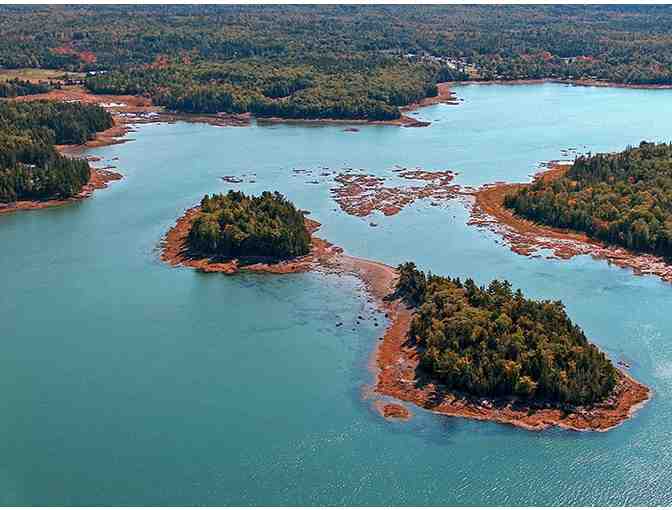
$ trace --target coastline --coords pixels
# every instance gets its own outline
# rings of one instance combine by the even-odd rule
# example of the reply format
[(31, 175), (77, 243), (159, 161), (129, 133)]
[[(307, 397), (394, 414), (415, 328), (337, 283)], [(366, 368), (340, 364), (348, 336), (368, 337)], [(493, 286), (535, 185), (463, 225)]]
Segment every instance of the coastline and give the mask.
[[(363, 281), (367, 290), (376, 300), (390, 322), (383, 337), (374, 350), (375, 393), (380, 396), (413, 403), (434, 412), (451, 416), (506, 423), (531, 430), (541, 430), (554, 426), (580, 431), (589, 430), (606, 431), (620, 424), (634, 414), (651, 396), (650, 390), (622, 371), (620, 381), (611, 403), (566, 413), (556, 408), (531, 409), (528, 403), (510, 400), (476, 399), (443, 391), (440, 385), (430, 382), (418, 388), (416, 377), (419, 355), (416, 347), (408, 344), (407, 337), (413, 313), (398, 301), (389, 302), (385, 298), (392, 292), (397, 276), (396, 269), (381, 263), (344, 255), (341, 249), (314, 235), (321, 225), (314, 220), (306, 219), (311, 235), (312, 245), (310, 254), (292, 260), (275, 263), (264, 261), (241, 265), (236, 260), (218, 261), (190, 256), (185, 249), (184, 243), (192, 221), (198, 211), (198, 207), (187, 210), (166, 235), (162, 248), (161, 259), (173, 266), (183, 265), (207, 272), (237, 273), (241, 270), (281, 274), (327, 269), (355, 274)], [(130, 111), (113, 112), (116, 125), (83, 145), (58, 147), (65, 154), (75, 155), (86, 149), (128, 141), (118, 139), (131, 129), (129, 124), (148, 122), (165, 122), (168, 115), (175, 120), (190, 120), (196, 122), (218, 121), (216, 117), (162, 113), (142, 120), (132, 120), (121, 115)], [(25, 203), (9, 209), (0, 209), (0, 213), (23, 209), (34, 209), (67, 204), (91, 196), (94, 190), (106, 187), (108, 182), (120, 179), (120, 174), (103, 169), (92, 168), (92, 178), (79, 195), (67, 200)], [(412, 415), (402, 404), (377, 401), (374, 405), (386, 419), (409, 419)], [(404, 108), (414, 109), (439, 103), (440, 99), (427, 98), (430, 102), (421, 102)], [(524, 185), (500, 183), (484, 189), (500, 189), (499, 187)], [(239, 115), (230, 124), (245, 121)], [(352, 120), (344, 120), (337, 123), (352, 124)], [(325, 119), (319, 119), (317, 123), (330, 123)], [(91, 96), (99, 100), (103, 96)], [(448, 91), (449, 84), (443, 84)]]
[(639, 90), (663, 90), (672, 89), (672, 84), (630, 84), (606, 81), (587, 79), (571, 79), (549, 78), (539, 78), (537, 79), (493, 80), (471, 80), (447, 82), (448, 86), (473, 85), (530, 85), (552, 83), (585, 87), (620, 88)]
[(532, 402), (507, 398), (479, 398), (451, 391), (418, 370), (420, 355), (419, 348), (407, 339), (413, 312), (397, 302), (396, 315), (392, 315), (390, 324), (377, 348), (375, 360), (375, 393), (405, 402), (409, 402), (437, 414), (511, 425), (531, 431), (540, 431), (556, 426), (564, 429), (582, 432), (587, 431), (605, 432), (620, 425), (633, 416), (651, 397), (651, 391), (619, 368), (620, 380), (611, 396), (603, 402), (589, 407), (564, 410), (542, 402)]
[(422, 121), (403, 114), (412, 112), (424, 107), (440, 104), (459, 105), (456, 96), (450, 89), (451, 85), (458, 82), (443, 82), (437, 84), (438, 96), (427, 97), (415, 102), (399, 107), (399, 109), (402, 114), (400, 118), (391, 120), (383, 120), (377, 121), (365, 119), (332, 119), (328, 118), (312, 119), (295, 119), (276, 117), (255, 117), (258, 124), (289, 124), (312, 125), (383, 125), (406, 127), (426, 127), (432, 124), (428, 121)]
[[(499, 235), (513, 252), (530, 257), (538, 257), (538, 250), (550, 250), (553, 254), (551, 258), (566, 260), (578, 255), (589, 255), (620, 267), (631, 269), (635, 275), (652, 275), (672, 284), (672, 266), (662, 258), (654, 255), (633, 252), (625, 248), (607, 245), (580, 232), (541, 225), (516, 215), (503, 205), (505, 195), (516, 191), (530, 183), (507, 183), (499, 182), (465, 193), (474, 197), (469, 224), (485, 228)], [(562, 176), (569, 166), (556, 161), (550, 163), (548, 169), (541, 171), (534, 176), (533, 180), (542, 179), (551, 180)]]
[(388, 420), (409, 420), (413, 414), (402, 404), (411, 403), (435, 413), (458, 417), (509, 424), (529, 430), (539, 431), (554, 426), (579, 431), (606, 431), (619, 425), (628, 419), (651, 398), (651, 391), (619, 368), (621, 378), (612, 396), (604, 402), (585, 408), (578, 408), (567, 411), (539, 402), (517, 401), (513, 399), (494, 399), (476, 398), (447, 391), (418, 371), (420, 354), (417, 346), (410, 343), (407, 337), (414, 312), (398, 300), (390, 300), (398, 276), (397, 269), (386, 264), (347, 255), (339, 248), (314, 235), (321, 225), (313, 220), (305, 218), (311, 233), (312, 245), (310, 254), (292, 260), (275, 263), (260, 262), (242, 266), (235, 260), (220, 261), (189, 255), (185, 243), (191, 224), (199, 210), (199, 206), (186, 210), (164, 237), (161, 248), (161, 260), (173, 266), (184, 266), (207, 272), (219, 272), (230, 275), (245, 271), (281, 274), (323, 270), (340, 274), (353, 274), (359, 278), (389, 322), (383, 336), (372, 351), (369, 367), (374, 377), (374, 383), (364, 398), (371, 398), (373, 408)]
[(0, 203), (0, 214), (41, 209), (62, 206), (78, 202), (91, 197), (96, 190), (107, 188), (110, 182), (121, 180), (124, 176), (107, 168), (99, 168), (91, 167), (91, 176), (88, 182), (77, 195), (66, 199), (54, 199), (42, 201), (20, 201), (9, 203)]
[(264, 261), (257, 258), (253, 263), (245, 264), (237, 259), (218, 260), (190, 253), (186, 244), (188, 235), (192, 224), (201, 209), (199, 205), (186, 210), (176, 223), (166, 234), (161, 244), (161, 260), (172, 266), (185, 266), (205, 272), (217, 272), (227, 274), (234, 274), (245, 271), (281, 274), (304, 272), (315, 268), (320, 264), (325, 265), (329, 264), (335, 256), (341, 253), (341, 249), (314, 235), (320, 227), (320, 223), (305, 217), (305, 222), (311, 236), (311, 251), (307, 255), (277, 262)]
[[(151, 99), (141, 96), (101, 94), (95, 94), (79, 86), (66, 87), (45, 93), (17, 97), (11, 100), (24, 101), (51, 100), (58, 101), (91, 103), (101, 105), (112, 114), (115, 120), (115, 130), (83, 145), (80, 151), (86, 148), (98, 147), (123, 142), (115, 140), (129, 132), (128, 124), (134, 124), (183, 121), (188, 122), (199, 122), (221, 127), (249, 127), (253, 119), (259, 124), (339, 125), (349, 126), (358, 125), (384, 125), (404, 127), (426, 127), (432, 123), (416, 119), (403, 114), (418, 110), (423, 107), (439, 104), (459, 105), (455, 95), (450, 89), (451, 82), (437, 83), (437, 96), (424, 98), (421, 100), (399, 108), (402, 114), (398, 119), (376, 121), (365, 119), (334, 119), (330, 118), (308, 119), (297, 119), (278, 117), (255, 117), (249, 112), (238, 114), (212, 114), (171, 112), (162, 107), (153, 105)], [(73, 154), (77, 154), (76, 150), (72, 148)]]

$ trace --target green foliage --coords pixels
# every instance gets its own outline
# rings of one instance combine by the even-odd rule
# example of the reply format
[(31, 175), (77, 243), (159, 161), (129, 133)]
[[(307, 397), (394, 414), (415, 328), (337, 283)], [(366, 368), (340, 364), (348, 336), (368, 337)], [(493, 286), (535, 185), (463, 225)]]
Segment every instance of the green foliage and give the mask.
[(211, 256), (230, 257), (268, 257), (276, 259), (289, 258), (307, 254), (310, 250), (310, 235), (306, 228), (303, 213), (279, 193), (264, 192), (259, 197), (247, 196), (240, 192), (230, 191), (225, 195), (205, 196), (201, 202), (201, 211), (193, 223), (188, 238), (189, 247), (195, 252)]
[[(591, 78), (634, 84), (672, 84), (672, 12), (667, 6), (607, 5), (499, 5), (391, 6), (387, 5), (347, 6), (217, 6), (193, 5), (171, 6), (89, 6), (10, 6), (0, 6), (0, 66), (59, 68), (71, 70), (140, 70), (158, 60), (203, 64), (255, 61), (271, 68), (310, 65), (321, 77), (349, 83), (351, 73), (365, 78), (387, 58), (400, 63), (410, 53), (418, 56), (415, 66), (437, 57), (460, 59), (470, 66), (469, 73), (474, 79)], [(289, 81), (264, 88), (267, 97), (286, 97), (305, 85)], [(434, 75), (434, 80), (464, 79), (464, 72), (451, 69), (447, 76)], [(161, 85), (172, 88), (167, 79)]]
[[(513, 292), (509, 282), (494, 280), (487, 287), (479, 287), (470, 279), (465, 281), (424, 274), (411, 263), (399, 265), (400, 276), (396, 294), (416, 307), (409, 334), (422, 348), (422, 366), (450, 388), (479, 396), (506, 396), (515, 394), (528, 399), (544, 399), (560, 404), (583, 405), (603, 400), (610, 394), (617, 380), (617, 371), (603, 353), (589, 343), (581, 329), (568, 318), (561, 302), (527, 300), (520, 290)], [(418, 299), (419, 289), (423, 295)]]
[(505, 198), (505, 206), (512, 209), (518, 214), (534, 221), (556, 227), (574, 229), (606, 242), (623, 246), (633, 250), (672, 257), (672, 145), (641, 142), (640, 146), (615, 154), (601, 154), (579, 157), (563, 177), (549, 182), (540, 180)]
[(82, 143), (100, 131), (112, 126), (111, 116), (98, 106), (74, 103), (38, 102), (0, 102), (0, 202), (12, 202), (18, 200), (43, 200), (53, 198), (66, 198), (75, 195), (90, 178), (90, 169), (87, 161), (60, 156), (55, 149), (54, 144)]
[(1, 82), (0, 83), (0, 97), (7, 98), (15, 98), (13, 97), (44, 93), (52, 90), (53, 86), (51, 84), (44, 82), (35, 83), (17, 78)]
[(373, 69), (357, 69), (360, 59), (348, 59), (340, 65), (330, 65), (328, 69), (320, 69), (314, 65), (282, 65), (256, 60), (238, 61), (234, 63), (189, 65), (175, 64), (160, 68), (138, 68), (116, 71), (89, 77), (86, 84), (95, 93), (142, 94), (149, 96), (156, 103), (177, 111), (209, 113), (225, 112), (232, 113), (250, 112), (258, 116), (267, 117), (274, 116), (288, 118), (346, 118), (380, 120), (394, 119), (400, 116), (398, 107), (436, 93), (436, 77), (441, 67), (434, 65), (416, 65), (390, 60), (372, 63)]

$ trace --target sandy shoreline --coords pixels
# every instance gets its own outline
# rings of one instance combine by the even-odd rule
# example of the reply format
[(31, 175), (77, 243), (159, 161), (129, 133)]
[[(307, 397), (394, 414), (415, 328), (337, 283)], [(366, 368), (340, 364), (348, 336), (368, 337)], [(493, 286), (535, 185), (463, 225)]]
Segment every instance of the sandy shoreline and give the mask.
[[(529, 256), (538, 256), (538, 250), (550, 250), (557, 259), (569, 259), (578, 255), (589, 255), (620, 267), (632, 269), (635, 275), (656, 275), (664, 281), (672, 283), (672, 266), (659, 256), (631, 252), (625, 248), (607, 245), (601, 241), (590, 238), (585, 234), (569, 230), (554, 228), (532, 222), (514, 214), (503, 206), (504, 197), (527, 185), (522, 183), (495, 183), (481, 188), (470, 193), (474, 198), (469, 224), (485, 228), (501, 236), (514, 253)], [(552, 162), (547, 169), (536, 174), (534, 179), (552, 179), (562, 176), (570, 165)]]

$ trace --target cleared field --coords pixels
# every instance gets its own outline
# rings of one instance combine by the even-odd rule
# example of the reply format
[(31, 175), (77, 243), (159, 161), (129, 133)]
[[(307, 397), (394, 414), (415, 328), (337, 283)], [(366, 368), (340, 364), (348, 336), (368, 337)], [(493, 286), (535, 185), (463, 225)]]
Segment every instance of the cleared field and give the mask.
[(66, 79), (84, 79), (85, 73), (71, 72), (55, 69), (23, 68), (25, 69), (0, 69), (0, 82), (2, 82), (17, 78), (33, 82), (46, 81), (58, 81)]

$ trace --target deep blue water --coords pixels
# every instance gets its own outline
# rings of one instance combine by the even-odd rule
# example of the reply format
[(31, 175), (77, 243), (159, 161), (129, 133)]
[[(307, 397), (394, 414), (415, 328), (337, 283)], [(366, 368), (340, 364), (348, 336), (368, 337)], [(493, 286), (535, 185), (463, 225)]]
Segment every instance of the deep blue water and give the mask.
[[(468, 210), (460, 200), (435, 208), (421, 201), (392, 217), (355, 218), (342, 213), (329, 194), (333, 182), (319, 173), (349, 167), (389, 177), (394, 165), (459, 171), (459, 185), (526, 180), (541, 161), (562, 157), (561, 149), (616, 150), (643, 140), (672, 140), (672, 92), (572, 87), (550, 84), (530, 86), (469, 86), (456, 89), (464, 101), (459, 107), (440, 105), (424, 109), (417, 116), (434, 122), (429, 128), (362, 127), (358, 133), (344, 133), (341, 126), (286, 126), (226, 128), (184, 123), (141, 126), (128, 143), (90, 151), (117, 165), (126, 178), (87, 201), (67, 207), (0, 216), (0, 347), (0, 503), (15, 505), (278, 505), (339, 504), (362, 505), (672, 505), (672, 321), (672, 286), (584, 256), (567, 261), (524, 258), (502, 245), (496, 235), (467, 226)], [(409, 423), (387, 423), (372, 410), (360, 391), (371, 379), (366, 363), (385, 324), (357, 323), (357, 315), (375, 316), (357, 279), (317, 274), (223, 276), (167, 267), (158, 258), (158, 242), (179, 215), (206, 193), (226, 191), (231, 185), (250, 193), (277, 188), (323, 223), (321, 234), (350, 253), (394, 264), (410, 259), (433, 272), (478, 279), (506, 278), (533, 297), (563, 299), (572, 318), (613, 358), (629, 360), (634, 376), (654, 389), (654, 399), (631, 420), (609, 433), (529, 432), (506, 426), (438, 416), (418, 409)], [(220, 176), (253, 174), (256, 183), (226, 184)], [(294, 168), (313, 169), (313, 176), (293, 173)]]

